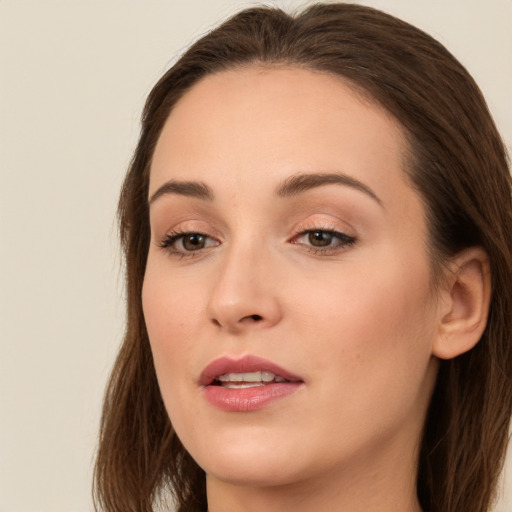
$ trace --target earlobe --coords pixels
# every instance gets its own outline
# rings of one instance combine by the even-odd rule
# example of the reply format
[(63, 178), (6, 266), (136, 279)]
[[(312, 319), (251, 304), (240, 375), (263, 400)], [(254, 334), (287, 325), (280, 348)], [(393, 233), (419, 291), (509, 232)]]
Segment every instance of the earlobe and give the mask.
[(491, 294), (491, 283), (490, 268), (487, 254), (481, 247), (473, 247), (463, 251), (450, 263), (443, 288), (443, 296), (440, 314), (439, 330), (433, 346), (433, 354), (442, 359), (451, 359), (468, 351), (474, 347), (480, 339), (486, 326)]

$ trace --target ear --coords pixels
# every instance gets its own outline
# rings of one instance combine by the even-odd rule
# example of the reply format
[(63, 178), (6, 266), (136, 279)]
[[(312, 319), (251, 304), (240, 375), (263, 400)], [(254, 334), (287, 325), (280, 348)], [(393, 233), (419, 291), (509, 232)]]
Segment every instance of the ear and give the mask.
[(468, 351), (476, 345), (480, 339), (486, 326), (491, 294), (491, 281), (489, 260), (486, 252), (481, 247), (474, 247), (462, 251), (449, 265), (442, 288), (440, 307), (440, 321), (438, 334), (433, 345), (433, 354), (442, 359), (450, 359)]

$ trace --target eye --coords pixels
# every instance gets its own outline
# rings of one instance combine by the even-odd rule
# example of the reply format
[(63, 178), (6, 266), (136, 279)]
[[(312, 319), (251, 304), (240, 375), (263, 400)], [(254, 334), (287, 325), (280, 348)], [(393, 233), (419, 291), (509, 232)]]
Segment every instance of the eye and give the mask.
[(160, 243), (159, 246), (167, 250), (172, 254), (176, 254), (185, 256), (189, 253), (197, 252), (203, 249), (219, 245), (219, 242), (204, 234), (196, 232), (175, 232), (166, 235)]
[(323, 247), (331, 245), (334, 236), (333, 232), (318, 230), (316, 231), (310, 231), (307, 236), (308, 237), (308, 241), (312, 246), (317, 247)]
[(353, 245), (356, 241), (355, 237), (339, 232), (333, 230), (315, 229), (303, 231), (292, 239), (290, 243), (303, 245), (314, 253), (319, 254), (332, 253)]
[(199, 233), (192, 233), (190, 234), (184, 235), (180, 237), (182, 247), (188, 251), (193, 251), (201, 249), (206, 246), (207, 238), (206, 236)]

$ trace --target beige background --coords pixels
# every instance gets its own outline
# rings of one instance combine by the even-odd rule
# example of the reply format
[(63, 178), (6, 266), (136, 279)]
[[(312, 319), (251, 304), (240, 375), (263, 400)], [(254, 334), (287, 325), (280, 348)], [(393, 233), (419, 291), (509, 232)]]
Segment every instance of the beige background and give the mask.
[[(139, 116), (145, 95), (176, 53), (221, 18), (255, 2), (230, 0), (105, 1), (53, 0), (0, 0), (0, 489), (0, 512), (91, 512), (90, 481), (103, 388), (123, 330), (123, 304), (114, 216), (119, 185), (137, 139)], [(510, 149), (512, 145), (512, 0), (375, 0), (363, 2), (387, 10), (425, 29), (446, 44), (470, 70), (482, 88)], [(508, 483), (497, 512), (512, 511), (512, 463)], [(275, 3), (294, 8), (303, 2), (287, 1)]]

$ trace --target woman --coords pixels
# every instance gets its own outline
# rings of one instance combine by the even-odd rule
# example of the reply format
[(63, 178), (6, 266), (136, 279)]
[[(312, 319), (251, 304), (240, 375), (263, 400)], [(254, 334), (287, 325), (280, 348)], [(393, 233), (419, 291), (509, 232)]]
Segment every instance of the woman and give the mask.
[(294, 18), (275, 8), (246, 9), (195, 43), (155, 86), (145, 106), (141, 136), (120, 199), (121, 236), (126, 258), (128, 305), (127, 333), (107, 390), (96, 470), (97, 503), (106, 511), (150, 510), (171, 493), (180, 511), (237, 511), (268, 510), (484, 512), (490, 510), (506, 446), (512, 397), (511, 372), (512, 215), (510, 180), (505, 149), (479, 90), (463, 67), (437, 42), (414, 27), (381, 12), (362, 6), (329, 3), (313, 6)]

